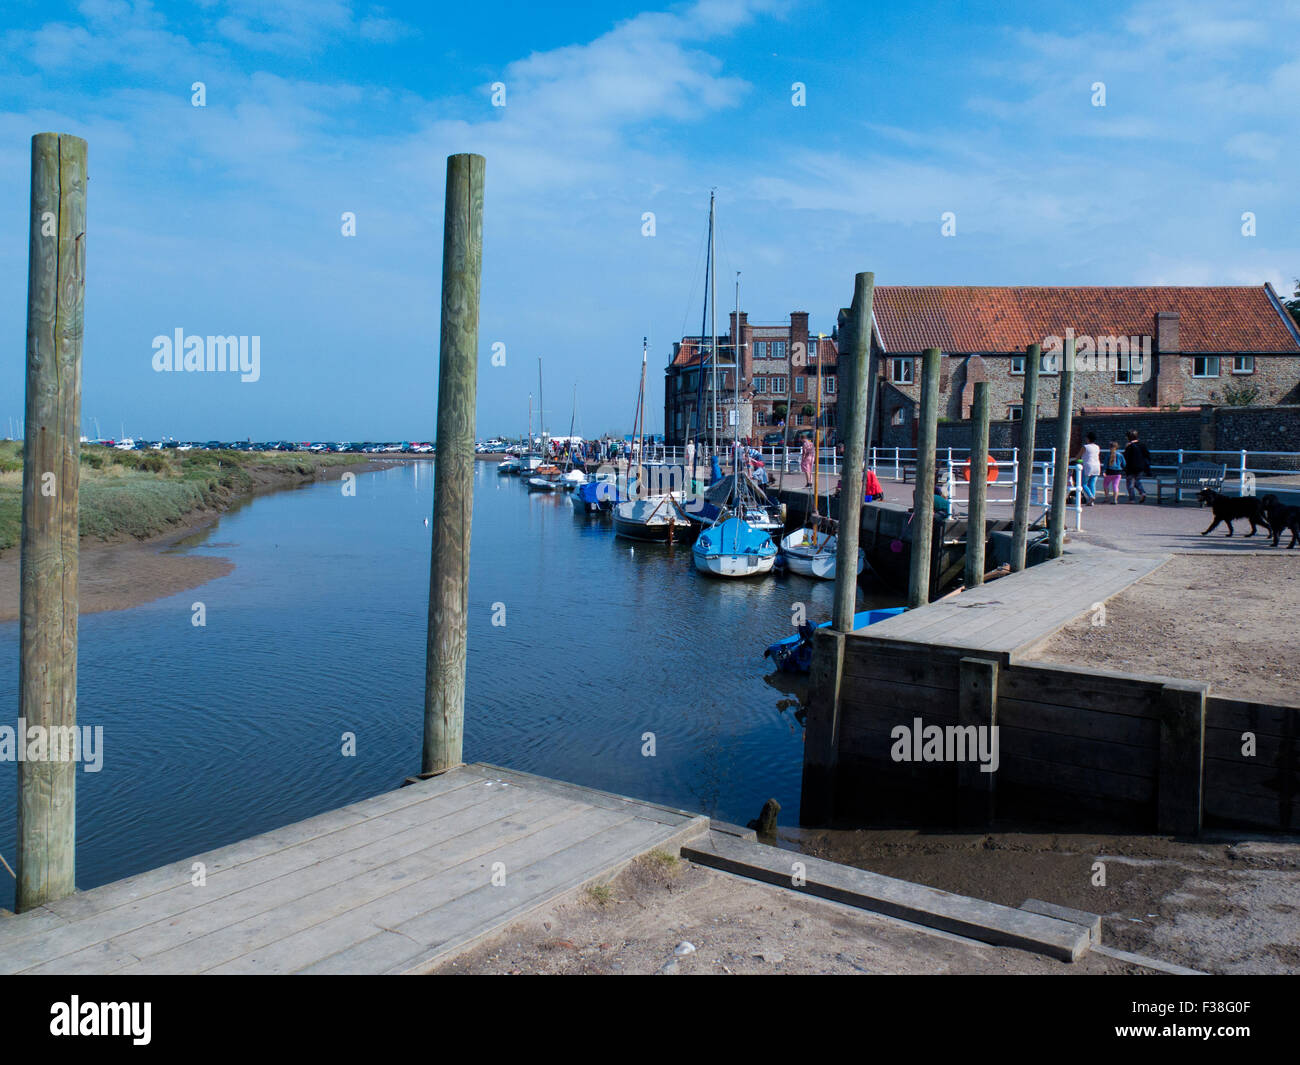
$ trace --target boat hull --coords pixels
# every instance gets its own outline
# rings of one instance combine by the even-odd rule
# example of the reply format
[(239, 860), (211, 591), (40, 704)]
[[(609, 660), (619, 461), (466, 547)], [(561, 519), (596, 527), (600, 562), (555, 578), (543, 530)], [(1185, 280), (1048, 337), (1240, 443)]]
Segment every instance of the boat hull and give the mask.
[(775, 561), (775, 554), (764, 556), (746, 554), (732, 555), (727, 554), (715, 555), (705, 555), (693, 552), (694, 563), (697, 570), (708, 575), (731, 578), (739, 578), (763, 575), (772, 571)]

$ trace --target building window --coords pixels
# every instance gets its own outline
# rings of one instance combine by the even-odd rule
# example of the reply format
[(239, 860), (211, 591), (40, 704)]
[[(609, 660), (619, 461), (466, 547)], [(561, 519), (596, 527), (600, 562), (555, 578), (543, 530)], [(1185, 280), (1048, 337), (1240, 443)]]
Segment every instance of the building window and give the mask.
[(766, 410), (759, 408), (756, 412), (757, 425), (761, 427), (766, 426), (768, 423)]
[(784, 378), (778, 377), (771, 378), (771, 393), (784, 395), (786, 391), (786, 382)]
[(835, 394), (836, 377), (832, 376), (828, 376), (823, 379), (824, 388), (827, 394)]
[(767, 358), (768, 343), (764, 341), (756, 341), (754, 344), (754, 356), (757, 358)]
[(784, 359), (786, 355), (786, 341), (774, 341), (770, 343), (771, 358)]
[(914, 379), (914, 358), (909, 357), (905, 358), (893, 358), (890, 363), (891, 382), (895, 384), (912, 384)]
[(1232, 369), (1232, 373), (1237, 374), (1250, 374), (1255, 372), (1255, 357), (1252, 355), (1239, 355), (1233, 356)]
[(762, 394), (767, 392), (767, 378), (762, 377), (758, 377), (753, 380), (754, 390), (757, 394)]
[(1008, 406), (1008, 416), (1009, 420), (1014, 421), (1022, 420), (1023, 413), (1022, 406), (1018, 405)]
[(683, 426), (683, 415), (680, 411), (676, 413), (675, 420), (675, 426), (678, 431), (682, 430)]
[(1193, 376), (1199, 378), (1217, 378), (1220, 374), (1220, 360), (1218, 356), (1198, 356), (1193, 359)]
[[(1055, 353), (1050, 354), (1040, 354), (1040, 361), (1039, 366), (1040, 374), (1053, 375), (1059, 373), (1059, 356)], [(1025, 356), (1010, 356), (1010, 374), (1021, 377), (1025, 372)]]
[(1143, 374), (1143, 356), (1139, 354), (1117, 354), (1117, 360), (1115, 382), (1121, 384), (1136, 384), (1141, 382)]
[(904, 421), (904, 409), (900, 407), (894, 410), (891, 416), (891, 424), (894, 426), (901, 426)]
[(805, 390), (805, 378), (801, 375), (794, 376), (794, 392), (797, 394), (803, 394)]

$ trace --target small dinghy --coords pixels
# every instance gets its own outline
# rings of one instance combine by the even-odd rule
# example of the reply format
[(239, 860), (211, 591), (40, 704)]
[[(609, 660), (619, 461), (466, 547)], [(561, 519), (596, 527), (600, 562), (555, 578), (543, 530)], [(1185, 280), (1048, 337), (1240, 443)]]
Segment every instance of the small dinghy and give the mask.
[[(813, 626), (805, 623), (796, 633), (775, 642), (764, 651), (764, 657), (770, 657), (781, 672), (806, 673), (811, 669)], [(877, 609), (855, 613), (853, 624), (854, 631), (904, 613), (905, 607)], [(831, 625), (829, 620), (820, 624), (816, 628), (825, 628)]]

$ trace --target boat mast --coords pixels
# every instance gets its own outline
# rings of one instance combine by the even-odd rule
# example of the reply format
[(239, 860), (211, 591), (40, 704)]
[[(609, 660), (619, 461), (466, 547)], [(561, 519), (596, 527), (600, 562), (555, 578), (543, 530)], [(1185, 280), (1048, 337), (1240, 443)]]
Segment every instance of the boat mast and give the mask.
[(532, 394), (529, 393), (528, 435), (526, 441), (526, 449), (524, 455), (524, 466), (529, 469), (529, 464), (528, 460), (532, 453), (533, 443), (531, 433), (532, 419)]
[[(712, 442), (713, 454), (717, 455), (718, 435), (717, 333), (716, 318), (716, 263), (711, 255), (709, 274), (709, 293), (711, 316), (711, 349), (712, 365), (713, 427)], [(715, 226), (714, 191), (711, 189), (710, 202), (710, 234), (709, 238), (710, 248), (714, 248)]]
[(574, 389), (570, 431), (568, 445), (568, 458), (566, 462), (565, 473), (571, 469), (573, 464), (574, 432), (576, 417), (576, 393), (577, 385), (575, 381)]
[(545, 463), (546, 459), (546, 434), (544, 420), (544, 394), (542, 388), (542, 357), (538, 356), (539, 370), (539, 432), (541, 436), (541, 454), (542, 462)]
[(639, 490), (644, 488), (643, 480), (644, 428), (644, 416), (645, 412), (644, 399), (648, 352), (648, 345), (647, 338), (643, 336), (643, 360), (638, 402), (639, 428), (634, 424), (634, 433), (636, 433), (637, 461), (637, 483)]
[[(735, 430), (733, 436), (733, 454), (734, 500), (737, 518), (744, 520), (745, 508), (741, 498), (739, 416), (740, 405), (740, 369), (741, 365), (740, 352), (740, 271), (736, 271), (735, 288), (735, 314), (733, 332), (733, 361), (735, 369), (734, 404)], [(735, 535), (735, 545), (739, 546), (740, 520), (734, 525)]]
[[(819, 483), (820, 455), (820, 432), (822, 387), (820, 349), (816, 351), (817, 374), (817, 383), (816, 406), (814, 433), (813, 505), (816, 514)], [(816, 544), (816, 530), (813, 537)]]

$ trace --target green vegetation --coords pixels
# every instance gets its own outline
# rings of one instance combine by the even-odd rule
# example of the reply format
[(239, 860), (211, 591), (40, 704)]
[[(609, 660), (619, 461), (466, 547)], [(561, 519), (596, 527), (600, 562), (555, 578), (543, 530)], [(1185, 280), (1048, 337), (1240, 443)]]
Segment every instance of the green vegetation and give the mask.
[[(328, 467), (355, 464), (367, 458), (359, 454), (311, 454), (296, 452), (189, 451), (121, 451), (93, 445), (81, 448), (80, 535), (105, 540), (124, 537), (147, 538), (183, 522), (190, 513), (202, 509), (224, 509), (259, 486), (276, 487), (315, 477)], [(0, 551), (17, 545), (20, 539), (22, 447), (21, 442), (0, 442)]]
[(613, 902), (615, 897), (612, 889), (609, 884), (603, 883), (597, 883), (586, 888), (586, 893), (589, 899), (596, 905), (603, 907)]
[(1253, 385), (1247, 384), (1237, 385), (1229, 384), (1224, 386), (1224, 401), (1227, 406), (1250, 406), (1256, 403), (1261, 393), (1259, 388)]

